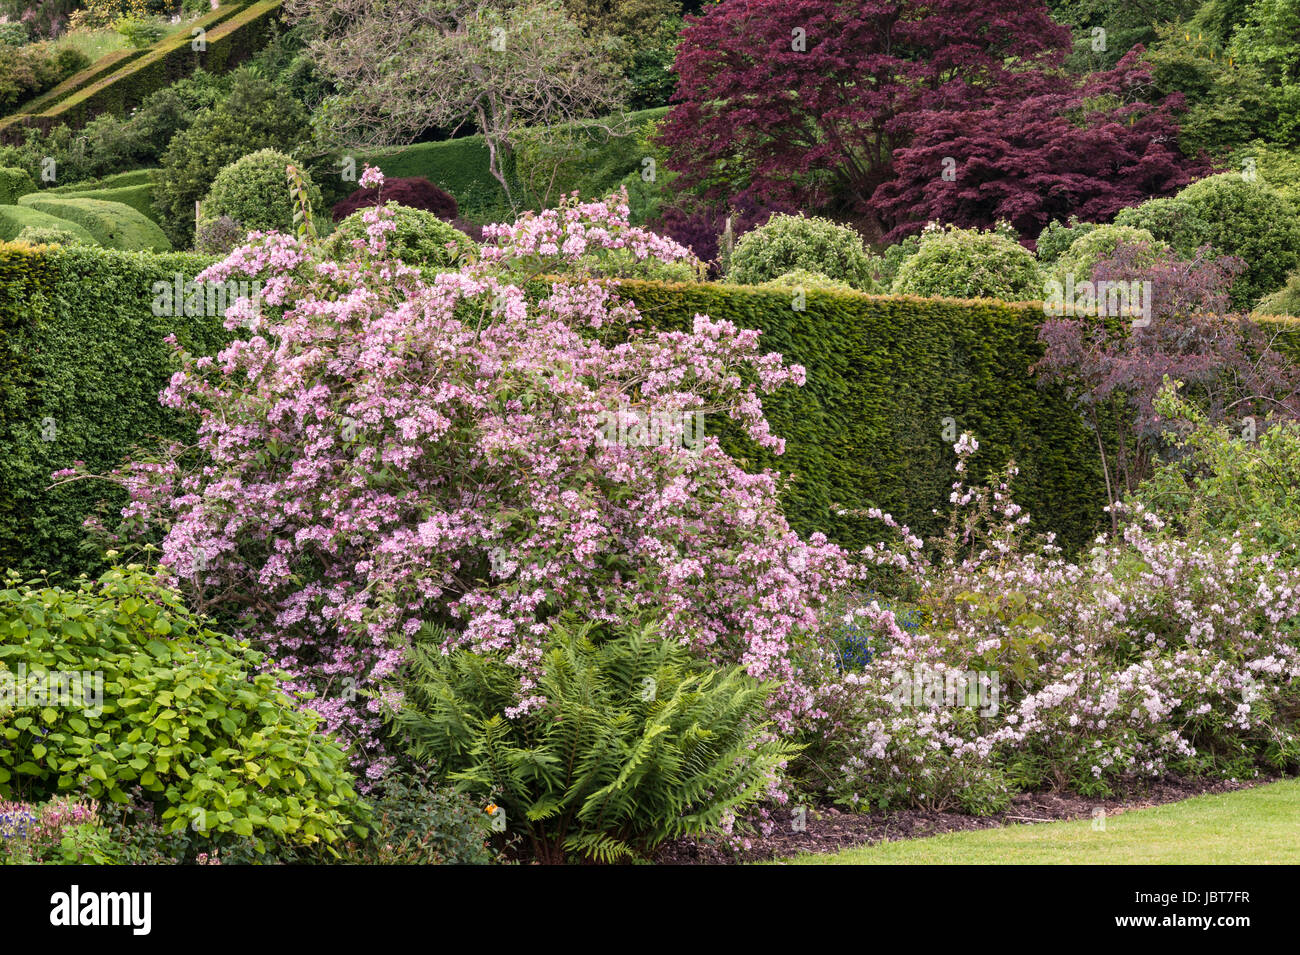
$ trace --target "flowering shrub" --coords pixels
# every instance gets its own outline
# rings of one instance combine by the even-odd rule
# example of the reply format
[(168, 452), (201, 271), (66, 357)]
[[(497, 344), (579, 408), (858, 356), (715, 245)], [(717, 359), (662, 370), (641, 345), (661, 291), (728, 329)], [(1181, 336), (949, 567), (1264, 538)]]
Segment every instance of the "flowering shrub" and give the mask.
[(7, 801), (0, 801), (0, 864), (100, 864), (111, 861), (108, 834), (102, 829), (95, 802), (83, 803), (69, 797), (60, 797), (41, 804)]
[[(162, 528), (162, 563), (201, 608), (239, 618), (241, 633), (261, 639), (294, 688), (320, 692), (313, 704), (377, 779), (391, 763), (380, 738), (380, 702), (367, 692), (401, 665), (411, 636), (425, 621), (450, 627), (447, 646), (499, 654), (519, 677), (509, 716), (534, 712), (545, 702), (536, 687), (550, 619), (563, 608), (597, 622), (662, 620), (662, 639), (683, 642), (711, 662), (740, 664), (756, 679), (782, 682), (769, 715), (786, 729), (810, 712), (813, 694), (795, 671), (793, 648), (819, 626), (818, 610), (831, 590), (855, 574), (846, 554), (817, 534), (805, 542), (790, 530), (778, 506), (776, 473), (747, 473), (709, 436), (693, 446), (603, 440), (607, 418), (675, 421), (694, 413), (727, 415), (760, 445), (780, 454), (784, 446), (763, 418), (760, 394), (804, 379), (803, 369), (759, 351), (759, 333), (698, 315), (691, 331), (651, 331), (612, 285), (595, 280), (612, 254), (634, 262), (680, 262), (689, 254), (678, 244), (628, 224), (626, 203), (615, 197), (525, 216), (512, 225), (489, 225), (478, 261), (425, 283), (417, 272), (386, 256), (387, 209), (372, 209), (365, 254), (343, 264), (317, 259), (315, 249), (283, 234), (260, 235), (203, 274), (200, 280), (262, 280), (261, 303), (242, 301), (228, 311), (227, 324), (250, 331), (214, 358), (185, 356), (161, 400), (198, 416), (198, 443), (191, 449), (173, 447), (116, 475), (131, 491), (122, 529), (137, 533), (155, 524)], [(524, 285), (539, 275), (557, 276), (535, 301), (525, 296)], [(361, 184), (378, 185), (382, 176), (368, 168)]]
[[(1120, 534), (1099, 537), (1090, 553), (1077, 562), (1065, 558), (1049, 538), (1033, 547), (1024, 537), (1027, 518), (1008, 494), (1013, 469), (992, 488), (953, 484), (953, 521), (936, 563), (918, 558), (921, 543), (886, 515), (874, 514), (899, 532), (902, 544), (866, 548), (867, 559), (900, 575), (899, 588), (918, 609), (924, 624), (909, 632), (875, 602), (858, 610), (884, 648), (861, 671), (824, 684), (822, 701), (829, 736), (842, 742), (839, 770), (828, 773), (829, 789), (845, 803), (905, 803), (941, 807), (955, 802), (974, 812), (996, 810), (1014, 787), (1068, 786), (1085, 795), (1104, 795), (1125, 779), (1168, 771), (1253, 775), (1261, 766), (1288, 767), (1300, 760), (1295, 714), (1300, 701), (1300, 657), (1294, 633), (1300, 614), (1300, 573), (1243, 544), (1241, 532), (1225, 541), (1180, 540), (1167, 532), (1163, 520), (1139, 503), (1126, 510)], [(960, 472), (977, 444), (965, 434), (957, 446)]]

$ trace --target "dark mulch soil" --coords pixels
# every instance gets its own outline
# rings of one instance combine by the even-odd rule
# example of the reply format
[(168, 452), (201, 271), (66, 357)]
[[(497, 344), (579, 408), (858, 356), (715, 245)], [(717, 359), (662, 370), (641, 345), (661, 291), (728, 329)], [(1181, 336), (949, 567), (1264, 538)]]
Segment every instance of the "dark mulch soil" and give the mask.
[[(827, 805), (807, 810), (805, 830), (795, 832), (789, 824), (766, 836), (753, 834), (750, 849), (736, 852), (720, 846), (683, 840), (667, 844), (654, 857), (657, 864), (730, 864), (790, 857), (803, 852), (828, 853), (879, 842), (923, 837), (952, 832), (1092, 817), (1099, 807), (1109, 816), (1205, 794), (1231, 792), (1277, 780), (1272, 777), (1235, 781), (1167, 777), (1150, 783), (1121, 798), (1090, 799), (1063, 792), (1017, 794), (1006, 811), (982, 818), (957, 812), (914, 809), (893, 811), (846, 812)], [(781, 811), (783, 818), (791, 818), (789, 808)]]

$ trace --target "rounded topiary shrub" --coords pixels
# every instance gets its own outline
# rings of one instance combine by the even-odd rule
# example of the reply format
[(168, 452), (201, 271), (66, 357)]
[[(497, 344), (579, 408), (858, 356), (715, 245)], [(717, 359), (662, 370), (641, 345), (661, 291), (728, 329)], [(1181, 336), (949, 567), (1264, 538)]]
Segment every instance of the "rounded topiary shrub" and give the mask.
[(0, 205), (10, 205), (16, 203), (19, 197), (36, 191), (36, 184), (26, 170), (14, 167), (0, 167)]
[(285, 168), (290, 165), (298, 166), (304, 178), (313, 211), (322, 207), (320, 192), (310, 177), (291, 156), (273, 149), (263, 149), (244, 156), (221, 170), (214, 180), (203, 202), (199, 230), (224, 216), (239, 224), (246, 231), (267, 231), (292, 232), (294, 208)]
[(1254, 315), (1265, 315), (1300, 317), (1300, 270), (1291, 275), (1284, 287), (1267, 296), (1255, 307)]
[(744, 234), (736, 244), (727, 264), (726, 280), (731, 283), (750, 285), (761, 284), (798, 269), (821, 274), (862, 291), (878, 291), (874, 276), (875, 266), (858, 232), (823, 218), (795, 215), (775, 214), (763, 225)]
[(1148, 250), (1150, 264), (1154, 264), (1161, 253), (1168, 251), (1168, 246), (1163, 242), (1158, 241), (1148, 230), (1112, 224), (1096, 226), (1078, 236), (1058, 259), (1052, 272), (1054, 278), (1064, 281), (1067, 276), (1073, 275), (1076, 282), (1091, 279), (1093, 268), (1099, 261), (1112, 255), (1120, 244), (1134, 245), (1144, 244)]
[(1009, 301), (1021, 301), (1039, 298), (1042, 294), (1041, 277), (1034, 255), (1004, 234), (952, 228), (923, 237), (917, 252), (901, 264), (892, 286), (893, 293), (928, 297), (993, 298)]
[(1231, 306), (1247, 310), (1264, 296), (1284, 286), (1289, 274), (1300, 264), (1300, 210), (1260, 178), (1248, 182), (1240, 173), (1223, 173), (1194, 182), (1171, 199), (1148, 201), (1135, 209), (1122, 211), (1116, 218), (1116, 224), (1147, 228), (1156, 238), (1169, 243), (1180, 255), (1187, 256), (1206, 243), (1219, 253), (1241, 258), (1247, 267), (1231, 286)]
[[(390, 202), (385, 205), (393, 214), (392, 220), (396, 228), (385, 233), (387, 253), (409, 265), (425, 269), (454, 269), (464, 256), (476, 253), (479, 247), (471, 238), (430, 212), (409, 208)], [(326, 242), (326, 253), (335, 260), (344, 261), (356, 254), (356, 242), (364, 244), (367, 239), (367, 226), (364, 209), (351, 214), (338, 223), (335, 231)]]
[(408, 208), (430, 212), (442, 220), (450, 222), (459, 216), (458, 206), (454, 197), (424, 178), (416, 177), (386, 179), (381, 188), (367, 187), (358, 189), (334, 206), (332, 212), (333, 220), (339, 221), (359, 210), (392, 202)]

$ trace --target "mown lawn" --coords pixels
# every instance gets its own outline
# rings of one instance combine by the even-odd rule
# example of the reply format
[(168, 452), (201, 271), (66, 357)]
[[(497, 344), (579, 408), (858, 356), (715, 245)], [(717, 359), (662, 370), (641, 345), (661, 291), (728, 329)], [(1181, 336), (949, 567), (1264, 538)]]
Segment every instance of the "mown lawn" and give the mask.
[(1235, 793), (1201, 796), (1163, 806), (1106, 817), (1103, 831), (1095, 828), (1092, 820), (1037, 824), (1018, 824), (1003, 828), (879, 844), (827, 855), (804, 855), (774, 864), (1286, 864), (1300, 864), (1300, 780), (1289, 780)]

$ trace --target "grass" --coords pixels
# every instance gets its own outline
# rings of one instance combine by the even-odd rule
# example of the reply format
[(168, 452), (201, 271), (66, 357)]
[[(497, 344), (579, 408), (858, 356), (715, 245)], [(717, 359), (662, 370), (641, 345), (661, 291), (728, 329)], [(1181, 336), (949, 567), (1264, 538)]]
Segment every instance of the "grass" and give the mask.
[(1300, 780), (1293, 779), (1233, 793), (1201, 796), (1153, 808), (1127, 812), (1104, 819), (1104, 832), (1093, 828), (1093, 820), (1021, 825), (878, 844), (825, 855), (804, 855), (774, 864), (870, 865), (925, 864), (1121, 864), (1300, 864)]
[[(54, 41), (56, 47), (68, 46), (79, 50), (88, 57), (92, 64), (110, 53), (130, 48), (128, 41), (109, 26), (104, 28), (69, 31)], [(160, 39), (165, 39), (183, 30), (189, 31), (190, 20), (184, 20), (177, 24), (172, 24), (168, 18), (156, 18), (150, 18), (163, 30)]]

